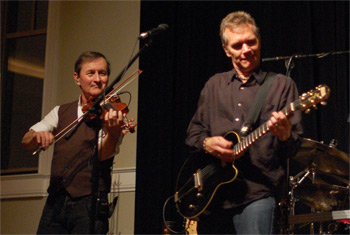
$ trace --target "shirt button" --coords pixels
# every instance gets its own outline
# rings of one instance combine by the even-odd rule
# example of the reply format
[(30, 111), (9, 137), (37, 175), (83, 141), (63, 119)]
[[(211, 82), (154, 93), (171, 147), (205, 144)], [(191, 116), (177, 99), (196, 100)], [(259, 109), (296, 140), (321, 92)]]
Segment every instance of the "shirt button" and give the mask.
[(243, 104), (239, 102), (237, 105), (237, 106), (241, 107), (242, 105)]
[(238, 89), (242, 90), (246, 89), (242, 86)]
[(68, 180), (65, 178), (63, 178), (62, 181), (65, 182)]
[(235, 118), (235, 120), (237, 123), (240, 119), (239, 118)]

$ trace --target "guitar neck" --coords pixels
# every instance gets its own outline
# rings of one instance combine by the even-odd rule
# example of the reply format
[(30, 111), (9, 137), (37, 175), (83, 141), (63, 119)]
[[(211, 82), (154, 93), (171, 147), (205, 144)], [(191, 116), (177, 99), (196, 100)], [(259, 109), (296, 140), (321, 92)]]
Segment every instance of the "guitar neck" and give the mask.
[[(242, 141), (241, 141), (234, 146), (234, 150), (236, 154), (237, 155), (238, 155), (244, 151), (249, 147), (255, 142), (263, 136), (270, 131), (268, 124), (268, 122), (265, 122), (247, 136), (244, 138), (242, 138)], [(295, 106), (294, 102), (292, 103), (281, 110), (286, 116), (288, 116), (293, 112), (295, 111)]]

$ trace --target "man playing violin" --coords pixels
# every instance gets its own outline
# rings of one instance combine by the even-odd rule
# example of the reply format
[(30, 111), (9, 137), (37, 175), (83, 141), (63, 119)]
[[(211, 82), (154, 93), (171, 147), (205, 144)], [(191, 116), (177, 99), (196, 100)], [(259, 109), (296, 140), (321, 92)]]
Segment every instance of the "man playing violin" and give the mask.
[[(96, 98), (104, 91), (107, 85), (110, 73), (110, 64), (102, 53), (89, 51), (81, 54), (75, 64), (74, 80), (81, 90), (80, 99), (70, 103), (55, 107), (43, 120), (32, 126), (22, 139), (22, 144), (26, 149), (33, 150), (39, 147), (44, 150), (54, 143), (54, 152), (52, 162), (50, 184), (48, 190), (49, 196), (45, 205), (38, 229), (38, 234), (52, 234), (89, 233), (91, 205), (91, 184), (92, 158), (96, 144), (96, 132), (91, 123), (87, 122), (83, 123), (69, 140), (62, 138), (56, 141), (54, 135), (62, 130), (83, 114), (82, 107)], [(124, 134), (122, 112), (111, 109), (103, 115), (103, 126), (99, 133), (98, 148), (98, 157), (100, 165), (99, 191), (98, 199), (107, 203), (111, 180), (110, 171), (112, 167), (114, 155), (117, 154)], [(104, 234), (108, 233), (108, 217), (99, 215), (99, 211), (97, 211), (95, 226), (96, 233)]]
[(248, 13), (240, 11), (228, 14), (221, 22), (220, 33), (225, 54), (232, 61), (233, 69), (227, 72), (216, 74), (208, 80), (201, 93), (196, 112), (193, 117), (187, 130), (188, 134), (186, 142), (193, 154), (208, 154), (212, 156), (203, 156), (203, 162), (206, 158), (215, 157), (226, 164), (234, 161), (239, 173), (238, 178), (231, 183), (223, 185), (215, 196), (212, 203), (217, 206), (211, 207), (199, 217), (198, 233), (226, 233), (223, 215), (229, 215), (233, 228), (229, 231), (239, 234), (270, 234), (274, 232), (277, 193), (283, 191), (281, 185), (284, 174), (284, 165), (288, 156), (292, 154), (300, 140), (299, 136), (302, 132), (300, 112), (296, 112), (293, 117), (288, 117), (280, 110), (290, 103), (298, 98), (297, 88), (292, 79), (280, 74), (276, 75), (264, 102), (255, 128), (263, 123), (268, 122), (270, 132), (250, 146), (243, 156), (237, 156), (232, 148), (233, 143), (223, 137), (227, 132), (232, 131), (239, 133), (243, 123), (247, 117), (254, 98), (259, 88), (263, 83), (267, 73), (263, 71), (260, 65), (260, 59), (261, 41), (259, 32), (254, 20)]

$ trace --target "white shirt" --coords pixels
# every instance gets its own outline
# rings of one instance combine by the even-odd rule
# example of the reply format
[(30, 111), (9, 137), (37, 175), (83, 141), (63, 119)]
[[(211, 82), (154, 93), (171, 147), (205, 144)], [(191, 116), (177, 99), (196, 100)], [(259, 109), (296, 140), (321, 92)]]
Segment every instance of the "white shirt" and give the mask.
[[(57, 128), (59, 119), (58, 115), (58, 111), (60, 106), (55, 106), (42, 120), (34, 125), (30, 128), (36, 132), (46, 131), (51, 132), (56, 128)], [(120, 150), (120, 146), (124, 135), (122, 134), (121, 134), (116, 145), (115, 150), (113, 154), (114, 155), (118, 154)], [(78, 118), (82, 116), (84, 114), (82, 110), (81, 100), (80, 96), (79, 98), (77, 112), (77, 116)], [(100, 129), (99, 134), (99, 142), (100, 144), (102, 140), (105, 135), (106, 135), (104, 131)]]

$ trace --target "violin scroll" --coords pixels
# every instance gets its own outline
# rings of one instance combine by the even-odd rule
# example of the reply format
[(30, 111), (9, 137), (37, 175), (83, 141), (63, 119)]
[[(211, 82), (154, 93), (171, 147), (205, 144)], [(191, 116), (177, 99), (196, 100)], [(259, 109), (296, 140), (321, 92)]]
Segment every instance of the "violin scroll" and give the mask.
[(129, 120), (126, 115), (127, 114), (123, 114), (123, 119), (124, 125), (122, 127), (124, 128), (123, 133), (123, 134), (127, 134), (128, 132), (133, 133), (135, 132), (135, 127), (138, 125), (136, 124), (132, 124), (130, 123), (134, 122), (134, 118), (132, 118)]

